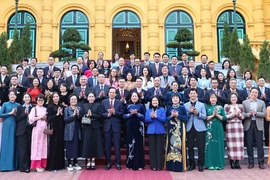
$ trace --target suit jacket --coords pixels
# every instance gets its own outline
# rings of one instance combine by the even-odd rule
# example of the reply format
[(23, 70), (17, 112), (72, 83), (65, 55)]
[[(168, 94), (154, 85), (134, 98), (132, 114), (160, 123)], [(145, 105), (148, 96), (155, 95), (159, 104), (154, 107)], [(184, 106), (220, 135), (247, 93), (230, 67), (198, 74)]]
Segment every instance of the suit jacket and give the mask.
[(99, 96), (101, 91), (100, 89), (100, 85), (95, 85), (97, 86), (93, 87), (93, 90), (92, 88), (94, 95), (95, 93), (96, 98), (96, 102), (101, 102), (103, 100), (108, 98), (108, 93), (110, 86), (105, 84), (103, 85), (104, 87), (104, 92), (105, 96), (103, 97), (101, 97)]
[[(160, 105), (158, 106), (163, 107), (164, 107), (165, 109), (167, 97), (167, 90), (164, 88), (160, 87), (159, 89), (161, 93), (159, 96), (160, 100)], [(149, 89), (148, 89), (146, 97), (147, 101), (149, 102), (154, 95), (155, 97), (155, 93), (156, 89), (157, 88), (153, 87)]]
[[(197, 77), (200, 77), (200, 72), (203, 67), (201, 63), (199, 66), (198, 64), (195, 68), (195, 73)], [(209, 69), (207, 64), (206, 63), (206, 69), (205, 67), (206, 70), (207, 75), (209, 70)]]
[[(217, 100), (217, 104), (223, 106), (226, 104), (227, 100), (225, 98), (224, 100), (223, 91), (219, 89), (217, 89), (218, 93), (219, 95), (220, 93), (219, 97), (217, 94), (218, 99)], [(209, 98), (211, 94), (215, 93), (213, 89), (209, 89), (206, 93), (206, 97), (205, 100), (206, 98), (206, 103), (210, 103)]]
[[(27, 120), (28, 114), (25, 113), (25, 107), (22, 106), (24, 105), (21, 105), (17, 107), (16, 120), (17, 124), (16, 122), (16, 136), (19, 136), (25, 133), (27, 127), (29, 127), (29, 128), (32, 126), (27, 126)], [(29, 107), (29, 112), (31, 111), (32, 107)]]
[(159, 63), (158, 72), (156, 72), (156, 64), (155, 63), (151, 63), (149, 67), (152, 75), (152, 77), (157, 77), (162, 75), (161, 68), (162, 70), (162, 63)]
[(135, 65), (132, 69), (131, 67), (131, 71), (134, 77), (136, 78), (142, 76), (142, 70), (143, 66), (140, 65), (139, 68), (139, 75), (136, 76), (136, 72), (137, 68)]
[(32, 74), (31, 73), (31, 65), (30, 67), (25, 69), (24, 72), (24, 76), (28, 77), (28, 75), (32, 75), (33, 77), (37, 77), (37, 67), (34, 67), (34, 70)]
[[(61, 78), (58, 78), (58, 82), (57, 83), (59, 85), (55, 86), (57, 87), (58, 90), (60, 86), (62, 83), (65, 83), (65, 80)], [(55, 82), (56, 83), (56, 82), (55, 79), (53, 79)]]
[(112, 127), (113, 132), (121, 132), (121, 117), (122, 119), (124, 109), (123, 105), (121, 101), (117, 99), (114, 100), (114, 102), (113, 106), (115, 110), (115, 114), (114, 114), (109, 117), (108, 116), (108, 111), (106, 110), (110, 109), (110, 100), (108, 99), (106, 99), (102, 101), (100, 111), (101, 109), (101, 114), (104, 119), (103, 124), (103, 131), (106, 132), (108, 132)]
[(165, 134), (166, 132), (164, 126), (165, 121), (166, 123), (166, 110), (164, 108), (160, 107), (156, 110), (157, 116), (156, 118), (152, 118), (151, 115), (151, 111), (152, 113), (153, 109), (148, 109), (145, 114), (145, 123), (148, 123), (147, 134)]
[(191, 104), (190, 101), (186, 103), (185, 102), (184, 107), (185, 107), (188, 114), (188, 121), (186, 127), (187, 133), (192, 127), (193, 124), (194, 126), (194, 128), (199, 132), (206, 131), (205, 121), (207, 117), (207, 116), (204, 104), (198, 101), (196, 102), (195, 107), (199, 113), (198, 115), (193, 114), (195, 113), (190, 113), (190, 108)]
[(9, 101), (8, 94), (9, 90), (10, 78), (7, 74), (3, 82), (2, 78), (0, 74), (0, 84), (4, 84), (5, 85), (4, 87), (0, 87), (0, 99), (2, 104), (5, 102)]
[[(199, 101), (203, 103), (207, 102), (206, 101), (205, 97), (204, 90), (200, 89), (202, 88), (196, 87), (198, 95), (198, 101)], [(189, 95), (189, 90), (192, 88), (190, 87), (189, 87), (185, 89), (184, 92), (184, 101), (185, 103), (189, 101), (190, 100)]]
[[(142, 103), (145, 104), (148, 102), (146, 95), (147, 95), (147, 91), (143, 89), (140, 90), (143, 92), (144, 96), (142, 97), (141, 98)], [(130, 90), (129, 93), (129, 98), (133, 92), (135, 92), (139, 93), (137, 90), (137, 88), (134, 88)]]
[(84, 72), (89, 69), (88, 68), (85, 64), (82, 64), (82, 66), (81, 70), (79, 69), (81, 72), (79, 74), (80, 76), (84, 75)]
[[(173, 76), (169, 76), (168, 74), (167, 79), (167, 83), (169, 83), (169, 87), (171, 87), (171, 83), (176, 80), (175, 79)], [(160, 86), (164, 88), (167, 88), (166, 85), (164, 76), (162, 76), (164, 75), (160, 76), (161, 81), (161, 85)]]
[[(71, 90), (73, 89), (70, 89), (70, 88), (73, 83), (73, 76), (70, 76), (66, 78), (66, 83), (70, 91)], [(75, 84), (76, 87), (80, 86), (80, 81), (79, 83), (80, 76), (77, 75), (76, 81)]]
[(134, 64), (132, 67), (130, 60), (126, 62), (125, 65), (128, 69), (130, 69), (134, 67)]
[[(266, 110), (265, 103), (261, 100), (257, 99), (257, 107), (256, 114), (255, 116), (257, 129), (260, 131), (263, 131), (264, 129), (264, 119), (266, 115)], [(244, 117), (245, 115), (244, 125), (244, 129), (245, 131), (249, 130), (252, 119), (252, 117), (249, 112), (250, 110), (250, 104), (252, 100), (250, 99), (243, 101)]]
[(17, 102), (20, 104), (22, 104), (23, 98), (23, 94), (25, 93), (27, 89), (25, 87), (21, 86), (17, 86), (15, 87), (17, 88), (13, 89), (16, 93), (17, 96), (16, 101)]
[[(49, 76), (48, 74), (49, 70), (49, 66), (48, 66), (44, 68), (43, 69), (44, 73), (44, 77), (47, 78), (52, 78), (53, 77), (53, 73), (52, 72)], [(54, 72), (57, 68), (58, 69), (54, 64), (53, 69)]]
[[(210, 79), (212, 77), (211, 73), (209, 69), (209, 67), (206, 72), (207, 72), (207, 75)], [(219, 72), (219, 71), (214, 70), (214, 75), (217, 79), (217, 76)]]
[[(129, 97), (129, 91), (125, 89), (124, 90), (124, 94), (125, 102), (123, 102), (123, 105), (127, 104), (127, 102), (128, 102), (130, 98)], [(116, 91), (117, 95), (116, 94), (116, 99), (121, 100), (121, 96), (120, 95), (121, 93), (119, 87)]]
[(196, 72), (195, 70), (194, 74), (189, 67), (188, 70), (188, 76), (190, 77), (194, 76), (198, 78), (199, 77), (197, 73)]
[(270, 104), (270, 88), (265, 87), (265, 91), (264, 92), (266, 96), (266, 99), (262, 98), (261, 97), (262, 94), (259, 87), (257, 87), (259, 91), (258, 98), (264, 101), (267, 108)]
[(173, 65), (169, 66), (169, 73), (167, 73), (171, 76), (175, 75), (174, 74), (175, 71), (177, 75), (180, 76), (181, 75), (181, 71), (183, 66), (182, 66), (179, 64), (178, 63), (175, 67), (175, 69)]
[[(21, 81), (21, 85), (25, 88), (27, 89), (28, 88), (31, 86), (30, 80), (31, 79), (23, 75), (20, 77), (22, 78)], [(18, 78), (18, 84), (19, 82), (19, 76)]]
[(120, 67), (119, 66), (115, 68), (118, 70), (119, 74), (119, 76), (126, 77), (127, 73), (130, 69), (126, 66), (123, 66), (122, 74), (120, 74)]
[(88, 103), (84, 104), (83, 107), (83, 115), (87, 115), (88, 114), (88, 110), (90, 109), (92, 114), (92, 116), (90, 117), (92, 121), (91, 120), (91, 124), (82, 124), (82, 128), (84, 129), (95, 128), (93, 129), (101, 128), (102, 125), (101, 120), (101, 116), (100, 111), (101, 103), (97, 102), (96, 102), (92, 104)]
[(92, 89), (87, 86), (85, 86), (85, 88), (84, 92), (85, 96), (81, 96), (81, 92), (82, 90), (81, 86), (78, 87), (76, 87), (73, 91), (73, 93), (77, 95), (79, 97), (78, 106), (83, 107), (83, 106), (85, 103), (89, 103), (88, 102), (87, 98), (89, 93), (90, 93), (91, 90)]
[[(95, 87), (94, 86), (94, 82), (93, 77), (89, 77), (87, 82), (87, 86), (91, 88)], [(99, 84), (96, 76), (96, 85), (98, 85)]]
[[(238, 99), (237, 104), (243, 104), (241, 103), (245, 100), (243, 96), (243, 92), (241, 90), (237, 89), (236, 91), (238, 95)], [(228, 98), (231, 93), (231, 90), (230, 89), (226, 89), (223, 93), (223, 98), (226, 99), (227, 102), (225, 103), (229, 104)]]
[(188, 63), (187, 61), (185, 65), (183, 61), (182, 61), (178, 64), (183, 67), (186, 66), (187, 68)]
[[(249, 95), (247, 91), (247, 88), (243, 88), (242, 93), (243, 100), (247, 100), (248, 99), (248, 95)], [(251, 92), (251, 89), (250, 90)], [(250, 92), (249, 91), (249, 93), (250, 93)], [(258, 97), (259, 97), (259, 96), (258, 95)]]

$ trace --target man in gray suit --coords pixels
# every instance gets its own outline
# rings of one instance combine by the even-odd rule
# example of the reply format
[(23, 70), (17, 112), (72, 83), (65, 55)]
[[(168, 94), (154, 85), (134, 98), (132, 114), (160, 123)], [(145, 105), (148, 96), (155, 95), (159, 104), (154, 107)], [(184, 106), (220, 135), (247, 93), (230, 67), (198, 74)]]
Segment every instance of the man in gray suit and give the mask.
[(248, 168), (251, 169), (254, 167), (254, 162), (253, 145), (254, 139), (255, 141), (257, 146), (258, 158), (259, 168), (261, 169), (265, 169), (264, 164), (264, 158), (263, 141), (264, 119), (266, 115), (266, 110), (265, 103), (257, 98), (258, 96), (258, 89), (254, 88), (252, 88), (250, 94), (250, 98), (244, 101), (243, 102), (244, 115), (245, 117), (244, 124), (245, 138), (247, 147), (248, 159), (249, 164)]
[(160, 86), (164, 88), (169, 88), (171, 87), (171, 83), (176, 80), (175, 79), (173, 76), (169, 76), (168, 74), (169, 70), (169, 67), (167, 65), (163, 65), (162, 68), (162, 76), (160, 76), (161, 82)]

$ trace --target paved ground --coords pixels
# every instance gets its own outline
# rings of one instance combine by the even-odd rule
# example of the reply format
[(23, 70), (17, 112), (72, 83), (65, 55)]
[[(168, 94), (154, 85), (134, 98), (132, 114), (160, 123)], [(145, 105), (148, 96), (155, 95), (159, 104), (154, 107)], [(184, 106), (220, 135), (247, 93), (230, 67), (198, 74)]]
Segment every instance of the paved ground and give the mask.
[(143, 180), (168, 180), (172, 179), (177, 180), (236, 180), (257, 180), (261, 179), (266, 180), (270, 179), (270, 165), (266, 165), (266, 170), (260, 170), (256, 165), (254, 169), (247, 169), (247, 165), (242, 165), (242, 170), (231, 170), (228, 165), (224, 170), (217, 170), (209, 171), (211, 170), (206, 170), (202, 173), (197, 170), (190, 172), (185, 172), (179, 173), (164, 171), (158, 172), (154, 172), (146, 168), (146, 170), (140, 171), (132, 171), (124, 169), (122, 171), (118, 171), (113, 168), (109, 171), (105, 171), (104, 167), (100, 166), (94, 171), (79, 171), (69, 172), (65, 170), (56, 172), (49, 172), (47, 171), (43, 173), (32, 172), (28, 174), (17, 172), (0, 172), (0, 180), (78, 180), (85, 180), (89, 179), (94, 180), (134, 180), (138, 179)]

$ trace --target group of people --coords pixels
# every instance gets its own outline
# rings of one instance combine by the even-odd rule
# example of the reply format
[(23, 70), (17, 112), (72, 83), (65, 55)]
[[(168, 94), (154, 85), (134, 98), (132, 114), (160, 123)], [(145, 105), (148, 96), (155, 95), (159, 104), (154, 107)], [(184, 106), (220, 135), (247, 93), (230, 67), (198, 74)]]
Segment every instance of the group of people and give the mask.
[[(268, 124), (263, 122), (270, 119), (270, 109), (268, 108), (270, 100), (270, 90), (265, 86), (264, 77), (259, 77), (257, 84), (252, 78), (252, 72), (246, 71), (243, 75), (243, 80), (237, 79), (228, 59), (224, 60), (222, 66), (222, 71), (216, 71), (214, 61), (208, 61), (207, 55), (201, 55), (201, 65), (195, 66), (195, 62), (184, 53), (180, 63), (176, 56), (171, 57), (170, 63), (168, 54), (153, 53), (153, 63), (150, 59), (150, 53), (145, 52), (143, 61), (135, 57), (134, 53), (130, 53), (130, 58), (127, 62), (116, 53), (112, 61), (104, 60), (102, 52), (98, 53), (98, 60), (89, 60), (87, 51), (83, 57), (77, 57), (77, 63), (72, 65), (67, 61), (63, 62), (63, 69), (56, 67), (54, 57), (48, 57), (48, 66), (43, 68), (37, 66), (37, 58), (30, 58), (30, 65), (27, 59), (23, 59), (21, 65), (16, 66), (16, 74), (9, 76), (7, 65), (1, 65), (0, 86), (0, 96), (1, 104), (0, 119), (0, 171), (12, 171), (18, 169), (22, 172), (30, 172), (31, 168), (41, 173), (45, 170), (55, 171), (65, 169), (65, 157), (67, 161), (67, 171), (82, 170), (76, 159), (82, 157), (86, 159), (86, 170), (96, 170), (95, 159), (105, 156), (106, 162), (105, 170), (112, 169), (111, 147), (113, 142), (115, 158), (114, 163), (117, 170), (121, 170), (121, 146), (126, 147), (126, 168), (132, 170), (143, 170), (145, 166), (145, 139), (149, 139), (150, 168), (154, 171), (164, 169), (174, 171), (194, 170), (196, 166), (194, 155), (195, 143), (198, 149), (198, 169), (201, 173), (206, 168), (210, 170), (225, 168), (224, 155), (224, 148), (226, 143), (231, 169), (241, 169), (240, 160), (244, 160), (244, 143), (247, 147), (249, 168), (254, 168), (253, 146), (257, 147), (259, 168), (264, 170), (263, 133), (267, 134), (264, 138), (268, 141)], [(224, 132), (226, 137), (225, 143)]]

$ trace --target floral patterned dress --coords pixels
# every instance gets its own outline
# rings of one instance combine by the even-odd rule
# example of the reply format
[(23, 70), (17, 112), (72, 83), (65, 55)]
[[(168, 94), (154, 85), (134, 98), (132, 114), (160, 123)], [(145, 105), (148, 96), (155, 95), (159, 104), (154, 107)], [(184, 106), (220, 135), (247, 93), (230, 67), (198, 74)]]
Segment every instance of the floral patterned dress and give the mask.
[(225, 167), (224, 156), (224, 134), (223, 130), (222, 121), (226, 120), (226, 115), (224, 110), (222, 106), (218, 105), (206, 105), (206, 109), (207, 115), (208, 116), (212, 115), (214, 110), (216, 109), (219, 115), (223, 116), (222, 120), (221, 120), (216, 117), (215, 117), (208, 121), (206, 121), (206, 125), (207, 129), (206, 134), (205, 157), (205, 166), (208, 167), (216, 167), (223, 168)]

